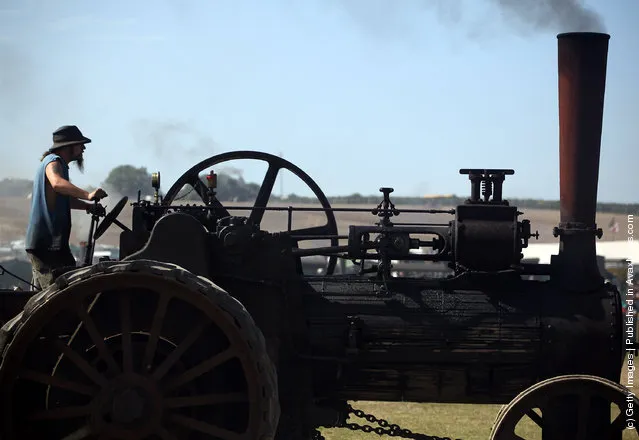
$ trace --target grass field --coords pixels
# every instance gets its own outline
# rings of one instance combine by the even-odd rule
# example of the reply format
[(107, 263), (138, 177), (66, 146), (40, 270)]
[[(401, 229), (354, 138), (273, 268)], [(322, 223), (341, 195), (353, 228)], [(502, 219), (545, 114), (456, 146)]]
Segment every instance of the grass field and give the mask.
[[(462, 405), (366, 402), (351, 402), (354, 407), (416, 432), (454, 439), (475, 440), (488, 440), (493, 422), (501, 405)], [(29, 201), (25, 199), (11, 198), (0, 198), (0, 243), (23, 238), (29, 211)], [(522, 217), (531, 220), (533, 231), (538, 230), (541, 236), (538, 242), (543, 243), (558, 241), (552, 235), (552, 229), (559, 221), (558, 211), (542, 210), (521, 210), (525, 212)], [(371, 225), (378, 219), (371, 213), (336, 213), (340, 234), (346, 234), (348, 224)], [(343, 429), (325, 429), (323, 434), (327, 440), (363, 440), (379, 437), (373, 433), (354, 432)], [(293, 227), (298, 228), (321, 225), (325, 223), (324, 213), (313, 213), (296, 213), (293, 218)], [(262, 229), (273, 231), (286, 230), (286, 213), (268, 213), (262, 224)], [(444, 214), (431, 215), (403, 214), (396, 221), (409, 222), (448, 222), (452, 217)], [(74, 212), (74, 242), (85, 239), (90, 221), (88, 216)], [(118, 245), (119, 228), (113, 225), (108, 232), (101, 238), (100, 243)], [(531, 422), (522, 433), (527, 440), (540, 439)], [(614, 214), (605, 213), (597, 215), (597, 223), (604, 229)], [(131, 207), (127, 206), (118, 219), (124, 224), (130, 226)], [(425, 207), (417, 206), (398, 206), (398, 208), (420, 209)], [(624, 440), (637, 437), (628, 432), (624, 434)], [(349, 422), (366, 423), (363, 419), (350, 419)], [(103, 203), (113, 206), (118, 200), (114, 199)], [(372, 208), (372, 206), (346, 205), (349, 207)], [(626, 383), (625, 368), (622, 373), (622, 383)], [(605, 239), (611, 239), (610, 234), (605, 233)], [(231, 214), (243, 215), (240, 211)]]

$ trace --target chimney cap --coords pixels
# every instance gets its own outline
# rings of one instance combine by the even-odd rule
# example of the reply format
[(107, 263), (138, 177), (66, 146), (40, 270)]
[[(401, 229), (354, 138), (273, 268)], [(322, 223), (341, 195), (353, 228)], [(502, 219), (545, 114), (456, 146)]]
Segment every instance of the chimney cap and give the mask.
[(610, 40), (610, 34), (597, 32), (567, 32), (565, 33), (561, 33), (557, 35), (558, 39), (574, 37), (586, 38), (590, 37), (591, 38), (603, 39)]

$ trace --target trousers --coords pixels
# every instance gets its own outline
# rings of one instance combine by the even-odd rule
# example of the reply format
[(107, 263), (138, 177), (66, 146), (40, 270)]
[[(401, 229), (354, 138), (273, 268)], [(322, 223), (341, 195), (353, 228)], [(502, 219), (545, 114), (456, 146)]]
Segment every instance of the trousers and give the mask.
[(28, 250), (27, 253), (31, 262), (32, 268), (32, 284), (38, 289), (43, 290), (49, 287), (55, 280), (55, 270), (67, 267), (73, 267), (77, 266), (75, 258), (69, 249), (64, 249), (55, 251), (45, 250)]

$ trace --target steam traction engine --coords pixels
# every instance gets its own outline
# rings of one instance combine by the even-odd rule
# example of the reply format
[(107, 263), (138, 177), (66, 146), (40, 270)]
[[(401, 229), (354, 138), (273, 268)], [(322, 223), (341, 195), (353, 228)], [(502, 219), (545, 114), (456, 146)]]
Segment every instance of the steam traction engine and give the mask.
[[(46, 291), (5, 297), (5, 303), (23, 301), (23, 310), (5, 324), (0, 335), (1, 439), (187, 439), (302, 440), (321, 438), (317, 426), (337, 426), (408, 438), (435, 439), (382, 423), (378, 428), (361, 428), (347, 417), (360, 414), (347, 403), (354, 400), (483, 403), (506, 403), (494, 424), (491, 439), (513, 439), (516, 425), (525, 415), (543, 427), (543, 439), (617, 439), (633, 419), (626, 410), (639, 402), (618, 383), (624, 354), (619, 292), (600, 277), (595, 256), (595, 213), (608, 36), (600, 34), (564, 34), (559, 36), (559, 66), (561, 222), (555, 230), (562, 246), (549, 265), (523, 265), (521, 252), (533, 235), (528, 220), (518, 220), (521, 213), (502, 198), (503, 181), (513, 170), (461, 169), (471, 182), (471, 197), (451, 212), (449, 223), (397, 223), (406, 211), (392, 205), (391, 188), (382, 188), (382, 203), (372, 211), (378, 222), (370, 226), (350, 226), (347, 236), (339, 236), (334, 212), (320, 188), (298, 167), (276, 156), (257, 152), (226, 153), (203, 161), (180, 177), (161, 200), (135, 202), (131, 229), (116, 220), (128, 200), (123, 198), (95, 229), (96, 240), (115, 222), (122, 227), (119, 261), (105, 261), (67, 271)], [(320, 200), (327, 224), (317, 227), (269, 234), (260, 227), (276, 174), (286, 168), (305, 181)], [(214, 172), (203, 183), (199, 174), (233, 158), (268, 161), (269, 168), (254, 205), (246, 216), (235, 216), (216, 198)], [(436, 279), (396, 277), (390, 272), (394, 259), (448, 262), (453, 275)], [(301, 258), (310, 255), (328, 255), (325, 275), (311, 276), (302, 273)], [(333, 274), (339, 259), (375, 263), (372, 270), (354, 274)], [(175, 204), (184, 185), (190, 185), (201, 197), (203, 204)], [(300, 247), (302, 239), (329, 239), (330, 247)], [(611, 422), (610, 403), (619, 406), (622, 414)], [(292, 218), (300, 209), (282, 208)], [(418, 211), (424, 219), (433, 211)], [(426, 253), (410, 252), (419, 248), (431, 250)], [(159, 189), (159, 173), (153, 183)]]

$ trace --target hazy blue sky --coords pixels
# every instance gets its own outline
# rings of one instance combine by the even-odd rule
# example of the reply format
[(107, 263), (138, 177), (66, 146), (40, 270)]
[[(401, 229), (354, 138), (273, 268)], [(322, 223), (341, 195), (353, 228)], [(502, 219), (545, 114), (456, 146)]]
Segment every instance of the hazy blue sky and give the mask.
[[(87, 150), (85, 174), (72, 168), (72, 180), (80, 185), (99, 184), (113, 167), (124, 163), (161, 171), (164, 190), (193, 164), (209, 156), (230, 150), (251, 149), (280, 154), (307, 171), (327, 194), (376, 193), (380, 186), (394, 186), (397, 195), (469, 194), (468, 177), (457, 175), (460, 167), (509, 167), (517, 172), (506, 181), (505, 196), (559, 199), (556, 33), (577, 30), (573, 15), (565, 22), (530, 12), (523, 21), (495, 6), (508, 0), (226, 0), (90, 1), (0, 0), (0, 129), (3, 157), (0, 161), (0, 177), (31, 177), (42, 152), (49, 146), (53, 129), (64, 124), (76, 124), (94, 141)], [(589, 0), (586, 4), (599, 14), (607, 32), (611, 33), (599, 193), (599, 201), (638, 202), (639, 116), (639, 3), (635, 0)], [(262, 181), (261, 167), (228, 164), (243, 169), (246, 180)], [(309, 194), (303, 186), (286, 177), (283, 192)]]

